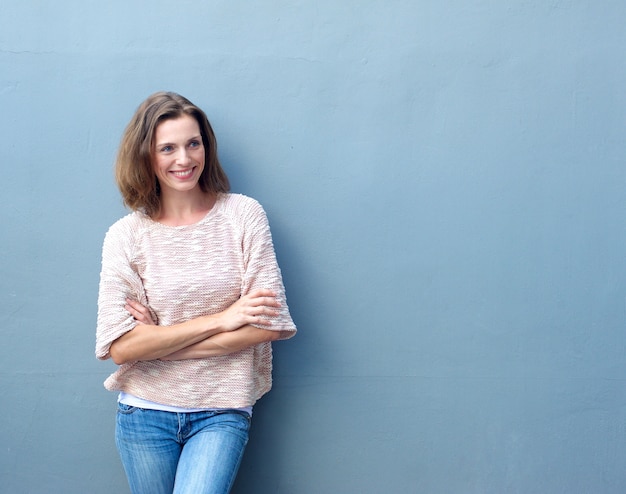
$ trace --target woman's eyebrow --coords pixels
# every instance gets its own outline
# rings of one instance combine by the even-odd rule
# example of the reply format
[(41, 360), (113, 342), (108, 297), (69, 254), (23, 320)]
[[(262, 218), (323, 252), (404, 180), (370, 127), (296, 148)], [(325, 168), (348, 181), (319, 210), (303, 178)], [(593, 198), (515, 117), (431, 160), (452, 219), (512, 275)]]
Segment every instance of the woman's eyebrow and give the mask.
[[(160, 147), (168, 145), (174, 145), (177, 143), (173, 142), (162, 142), (160, 143), (159, 143), (154, 144), (158, 147)], [(199, 134), (198, 135), (191, 137), (187, 139), (187, 142), (194, 140), (201, 140), (203, 135)]]

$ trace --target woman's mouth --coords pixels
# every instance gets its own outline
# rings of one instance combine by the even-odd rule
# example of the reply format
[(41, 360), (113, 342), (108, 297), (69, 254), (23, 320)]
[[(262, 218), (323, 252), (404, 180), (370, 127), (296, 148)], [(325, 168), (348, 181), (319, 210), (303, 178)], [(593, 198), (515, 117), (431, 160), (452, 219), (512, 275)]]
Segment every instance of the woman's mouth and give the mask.
[(194, 167), (187, 170), (176, 171), (172, 171), (169, 173), (173, 174), (176, 178), (182, 179), (186, 179), (191, 177), (195, 169), (195, 167)]

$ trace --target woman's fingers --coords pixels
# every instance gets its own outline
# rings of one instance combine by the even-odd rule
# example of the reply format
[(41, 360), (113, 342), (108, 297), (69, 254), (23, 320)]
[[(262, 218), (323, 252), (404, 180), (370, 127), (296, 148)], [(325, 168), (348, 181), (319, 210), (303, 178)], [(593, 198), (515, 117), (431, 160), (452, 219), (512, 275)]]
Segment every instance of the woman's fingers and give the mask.
[(277, 309), (281, 306), (279, 302), (274, 296), (256, 296), (252, 295), (248, 300), (242, 300), (243, 305), (248, 309), (250, 315), (257, 316), (265, 315), (270, 316), (275, 316), (279, 313)]
[(249, 302), (250, 306), (261, 306), (276, 307), (280, 307), (280, 304), (274, 292), (270, 290), (256, 290), (243, 297), (242, 297), (241, 301), (245, 303), (246, 301)]
[(253, 324), (265, 326), (271, 326), (271, 322), (270, 318), (279, 315), (279, 310), (280, 304), (275, 294), (272, 290), (264, 289), (260, 289), (243, 296), (230, 307), (221, 313), (224, 323), (224, 327), (226, 331), (232, 331), (248, 324)]
[(125, 307), (128, 312), (141, 324), (149, 325), (154, 324), (151, 317), (150, 313), (147, 307), (144, 306), (138, 302), (127, 298)]

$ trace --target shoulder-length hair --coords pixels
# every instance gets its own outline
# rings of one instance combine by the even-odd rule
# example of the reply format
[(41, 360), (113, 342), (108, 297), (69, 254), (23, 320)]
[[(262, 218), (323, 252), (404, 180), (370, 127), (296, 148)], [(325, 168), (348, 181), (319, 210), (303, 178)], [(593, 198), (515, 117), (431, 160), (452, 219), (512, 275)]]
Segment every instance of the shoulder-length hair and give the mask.
[(115, 165), (115, 177), (125, 205), (134, 211), (141, 210), (153, 218), (159, 214), (161, 207), (161, 197), (159, 183), (152, 166), (152, 159), (156, 129), (161, 122), (187, 115), (193, 117), (198, 122), (205, 151), (205, 167), (198, 181), (202, 191), (209, 193), (228, 192), (230, 188), (229, 181), (219, 162), (215, 135), (206, 115), (201, 109), (182, 96), (172, 92), (159, 92), (150, 96), (140, 105), (123, 133)]

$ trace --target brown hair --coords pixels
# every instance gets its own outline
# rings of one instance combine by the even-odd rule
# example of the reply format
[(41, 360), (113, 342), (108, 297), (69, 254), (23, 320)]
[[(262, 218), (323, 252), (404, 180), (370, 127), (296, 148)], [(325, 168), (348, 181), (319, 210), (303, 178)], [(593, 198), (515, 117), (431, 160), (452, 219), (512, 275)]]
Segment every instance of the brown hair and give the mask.
[(206, 115), (201, 109), (182, 96), (172, 92), (159, 92), (150, 96), (140, 105), (123, 133), (115, 166), (115, 177), (125, 205), (134, 211), (142, 210), (151, 217), (158, 215), (161, 207), (160, 187), (152, 166), (152, 154), (156, 130), (159, 124), (166, 120), (176, 119), (186, 114), (196, 119), (199, 126), (205, 151), (205, 166), (199, 180), (199, 185), (204, 192), (228, 192), (230, 188), (228, 179), (218, 160), (216, 138)]

